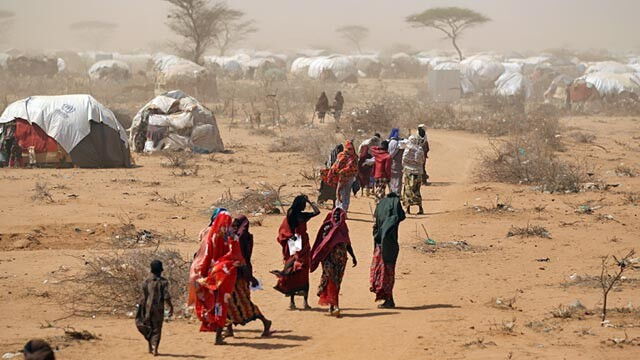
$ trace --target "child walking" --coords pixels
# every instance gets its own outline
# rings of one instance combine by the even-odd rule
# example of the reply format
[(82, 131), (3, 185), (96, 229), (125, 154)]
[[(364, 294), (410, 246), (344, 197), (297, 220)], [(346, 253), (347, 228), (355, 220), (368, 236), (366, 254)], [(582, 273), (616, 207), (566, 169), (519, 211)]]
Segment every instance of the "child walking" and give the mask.
[(138, 309), (136, 317), (136, 325), (147, 341), (149, 353), (153, 353), (154, 357), (158, 355), (158, 351), (164, 318), (165, 302), (169, 308), (169, 317), (173, 316), (173, 307), (169, 290), (169, 284), (168, 280), (162, 277), (163, 265), (161, 261), (157, 260), (153, 260), (150, 265), (151, 275), (143, 281), (141, 288), (142, 288), (143, 295), (138, 305)]

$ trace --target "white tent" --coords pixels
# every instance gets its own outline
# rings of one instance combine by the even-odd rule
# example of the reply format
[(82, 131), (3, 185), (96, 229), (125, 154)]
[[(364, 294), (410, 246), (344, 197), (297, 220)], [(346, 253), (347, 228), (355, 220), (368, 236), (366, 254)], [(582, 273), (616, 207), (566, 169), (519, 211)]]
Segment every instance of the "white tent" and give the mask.
[(345, 81), (358, 76), (358, 71), (353, 61), (348, 56), (334, 55), (335, 56), (317, 58), (312, 61), (309, 67), (308, 76), (313, 79), (320, 79), (325, 73), (329, 72), (333, 74), (338, 81)]
[(601, 96), (613, 96), (618, 95), (624, 92), (631, 92), (640, 95), (640, 74), (634, 73), (619, 74), (615, 73), (605, 73), (600, 72), (594, 73), (587, 74), (577, 79), (579, 81), (584, 81), (589, 85), (595, 87), (598, 92)]
[(498, 60), (492, 57), (484, 55), (476, 55), (478, 56), (473, 56), (466, 59), (461, 62), (463, 66), (462, 70), (467, 78), (475, 85), (477, 89), (492, 87), (494, 83), (502, 73), (504, 73), (505, 69), (502, 63)]
[[(165, 134), (159, 140), (153, 135), (148, 138), (146, 133), (141, 134), (146, 138), (145, 151), (150, 152), (165, 149), (179, 150), (188, 148), (198, 152), (207, 152), (224, 151), (224, 147), (214, 114), (197, 100), (180, 91), (171, 91), (154, 98), (136, 113), (130, 129), (130, 143), (135, 144), (139, 129), (154, 129), (157, 134)], [(135, 151), (142, 151), (140, 147)]]
[(635, 72), (633, 68), (627, 65), (618, 62), (612, 61), (605, 61), (599, 62), (594, 63), (587, 67), (585, 74), (598, 73), (603, 73), (622, 74), (631, 73)]
[(96, 63), (92, 65), (88, 72), (89, 76), (92, 80), (111, 80), (115, 81), (126, 80), (131, 77), (131, 71), (128, 65), (122, 61), (114, 60), (104, 60)]
[(522, 95), (526, 98), (530, 97), (532, 92), (532, 84), (521, 72), (505, 72), (495, 81), (495, 94), (499, 96), (508, 97)]
[[(8, 123), (18, 119), (25, 120), (31, 125), (35, 125), (60, 145), (70, 155), (77, 166), (96, 167), (129, 166), (130, 162), (126, 132), (113, 113), (89, 95), (64, 95), (62, 96), (35, 96), (17, 101), (9, 105), (0, 117), (0, 124)], [(110, 131), (104, 130), (105, 125)]]

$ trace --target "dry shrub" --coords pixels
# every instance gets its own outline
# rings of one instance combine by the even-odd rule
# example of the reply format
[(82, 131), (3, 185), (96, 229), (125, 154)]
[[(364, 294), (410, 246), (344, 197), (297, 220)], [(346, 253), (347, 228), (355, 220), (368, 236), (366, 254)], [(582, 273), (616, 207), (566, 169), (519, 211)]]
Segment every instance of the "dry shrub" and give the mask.
[(517, 296), (513, 296), (515, 297), (497, 297), (491, 298), (491, 299), (487, 305), (494, 308), (504, 310), (516, 310), (516, 306), (515, 305), (517, 300)]
[(173, 176), (197, 176), (199, 169), (199, 165), (195, 163), (194, 155), (190, 152), (182, 151), (163, 151), (162, 156), (167, 161), (163, 163), (162, 166), (176, 169), (176, 171), (172, 171)]
[(257, 189), (247, 189), (238, 197), (234, 197), (229, 189), (223, 196), (214, 203), (212, 207), (224, 208), (233, 213), (237, 213), (254, 214), (258, 213), (267, 214), (277, 214), (281, 213), (281, 208), (282, 204), (280, 192), (284, 185), (281, 185), (277, 188), (267, 183), (260, 183)]
[(140, 286), (144, 279), (150, 276), (149, 264), (156, 259), (162, 261), (164, 269), (163, 275), (169, 282), (169, 288), (174, 304), (186, 304), (187, 285), (190, 263), (181, 254), (174, 250), (164, 249), (140, 249), (124, 251), (120, 250), (107, 255), (99, 255), (92, 258), (81, 258), (85, 265), (80, 274), (64, 278), (62, 284), (71, 283), (75, 285), (73, 290), (65, 300), (65, 304), (78, 315), (93, 315), (97, 313), (124, 314), (134, 311), (137, 302), (141, 295)]
[(31, 197), (32, 201), (35, 201), (49, 203), (53, 203), (54, 201), (53, 197), (50, 191), (48, 184), (45, 182), (36, 182), (35, 186), (33, 190), (34, 194)]
[(638, 173), (636, 169), (626, 165), (622, 164), (621, 164), (616, 167), (614, 171), (617, 176), (626, 177), (635, 177), (639, 174)]
[(551, 311), (551, 315), (555, 318), (567, 319), (575, 316), (577, 312), (577, 308), (570, 306), (558, 305), (558, 306), (552, 309)]
[(152, 193), (153, 198), (150, 200), (154, 201), (158, 201), (163, 202), (167, 204), (179, 207), (187, 203), (187, 196), (184, 192), (166, 197), (161, 195), (156, 189)]
[(550, 239), (551, 237), (550, 232), (545, 228), (543, 226), (527, 224), (525, 227), (512, 226), (508, 233), (507, 232), (507, 237), (512, 237), (516, 236), (525, 237), (535, 237), (546, 238)]
[(570, 135), (571, 138), (578, 143), (589, 144), (593, 143), (595, 141), (596, 137), (595, 135), (583, 132), (578, 131), (576, 132), (572, 132)]
[(492, 142), (490, 151), (481, 154), (482, 158), (478, 175), (482, 181), (492, 181), (519, 184), (529, 184), (539, 186), (542, 191), (553, 192), (578, 192), (583, 189), (582, 185), (588, 181), (588, 170), (585, 163), (577, 162), (569, 162), (558, 159), (554, 151), (538, 138), (517, 137), (508, 140)]
[(623, 203), (626, 205), (635, 205), (633, 206), (640, 204), (640, 193), (632, 192), (626, 192), (625, 194), (624, 192)]

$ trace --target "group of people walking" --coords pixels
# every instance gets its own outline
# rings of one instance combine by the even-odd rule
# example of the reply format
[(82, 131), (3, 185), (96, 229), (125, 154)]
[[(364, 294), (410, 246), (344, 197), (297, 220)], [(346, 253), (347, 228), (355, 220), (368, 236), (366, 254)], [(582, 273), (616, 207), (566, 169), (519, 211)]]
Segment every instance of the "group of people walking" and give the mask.
[[(312, 246), (307, 223), (322, 212), (305, 194), (296, 196), (282, 221), (277, 234), (277, 242), (281, 248), (283, 267), (272, 272), (277, 278), (275, 289), (290, 299), (289, 309), (298, 309), (294, 297), (303, 296), (303, 309), (309, 309), (310, 273), (322, 268), (317, 294), (320, 306), (327, 306), (331, 316), (341, 317), (339, 295), (349, 256), (354, 268), (358, 263), (351, 241), (347, 222), (351, 192), (374, 193), (376, 201), (373, 230), (373, 252), (370, 270), (370, 291), (375, 294), (375, 301), (381, 301), (380, 308), (395, 308), (393, 293), (395, 281), (395, 267), (399, 252), (398, 235), (399, 224), (406, 218), (403, 203), (409, 211), (415, 205), (423, 212), (420, 188), (426, 178), (425, 163), (429, 147), (424, 126), (420, 125), (415, 135), (403, 140), (398, 129), (392, 130), (388, 139), (383, 141), (378, 133), (363, 142), (356, 153), (354, 143), (349, 140), (332, 151), (327, 168), (322, 175), (324, 185), (331, 189), (335, 195), (334, 207), (326, 216), (318, 230)], [(200, 245), (190, 268), (188, 286), (188, 302), (201, 322), (200, 331), (215, 333), (215, 344), (224, 344), (224, 338), (233, 336), (233, 326), (244, 325), (254, 320), (260, 320), (263, 325), (262, 336), (271, 336), (272, 323), (251, 300), (251, 287), (260, 287), (252, 268), (253, 236), (249, 230), (250, 223), (245, 215), (234, 216), (226, 209), (215, 209), (208, 225), (200, 233)], [(142, 283), (142, 294), (135, 323), (148, 342), (150, 352), (157, 356), (166, 304), (169, 308), (169, 314), (173, 313), (168, 281), (162, 277), (163, 267), (161, 262), (155, 260), (151, 265), (151, 276)]]
[(367, 196), (373, 195), (378, 202), (389, 193), (397, 194), (410, 214), (412, 206), (418, 206), (418, 214), (424, 214), (420, 189), (422, 185), (428, 185), (428, 176), (426, 170), (426, 162), (429, 149), (429, 145), (425, 125), (419, 125), (416, 133), (405, 139), (401, 137), (399, 129), (395, 128), (391, 130), (389, 137), (385, 140), (377, 133), (372, 137), (363, 141), (356, 152), (352, 141), (348, 140), (343, 144), (337, 145), (331, 153), (327, 166), (321, 173), (322, 179), (321, 183), (319, 201), (333, 200), (335, 206), (340, 207), (348, 212), (351, 193), (355, 194), (360, 193)]

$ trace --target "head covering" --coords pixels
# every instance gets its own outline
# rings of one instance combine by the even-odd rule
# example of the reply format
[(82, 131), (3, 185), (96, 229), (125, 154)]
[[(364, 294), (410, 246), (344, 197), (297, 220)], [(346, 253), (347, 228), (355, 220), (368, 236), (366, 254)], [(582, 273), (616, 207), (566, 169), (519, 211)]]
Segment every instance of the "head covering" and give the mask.
[(210, 222), (209, 226), (211, 226), (215, 220), (218, 215), (222, 212), (224, 212), (228, 211), (224, 208), (215, 208), (212, 213), (210, 220)]
[(349, 231), (346, 222), (346, 213), (342, 208), (338, 207), (328, 214), (325, 219), (319, 230), (311, 252), (311, 256), (310, 271), (313, 272), (318, 266), (333, 250), (336, 246), (343, 243), (350, 244)]
[(294, 231), (298, 224), (298, 219), (299, 215), (303, 212), (306, 206), (307, 199), (306, 195), (297, 195), (294, 199), (290, 207), (287, 212), (287, 221), (291, 231)]
[(344, 147), (342, 144), (338, 144), (332, 151), (330, 155), (328, 166), (329, 167), (330, 167), (335, 163), (337, 159), (339, 154), (344, 151)]
[(397, 128), (393, 128), (390, 133), (389, 137), (390, 141), (392, 139), (396, 139), (396, 140), (400, 138), (400, 130)]
[(163, 263), (159, 260), (155, 259), (157, 260), (153, 260), (150, 264), (151, 273), (158, 275), (160, 275), (163, 271)]
[(40, 339), (33, 339), (26, 343), (23, 349), (24, 358), (28, 360), (55, 360), (55, 356), (53, 350), (49, 344), (45, 341)]
[(422, 139), (417, 135), (411, 135), (406, 145), (402, 158), (403, 172), (410, 174), (422, 174), (424, 169), (423, 167), (425, 158), (424, 151), (422, 147)]
[(335, 186), (338, 184), (344, 184), (358, 173), (358, 157), (355, 151), (355, 149), (351, 140), (347, 140), (344, 146), (344, 150), (338, 156), (336, 161), (327, 173), (325, 179), (323, 179), (328, 185)]
[(240, 268), (238, 270), (238, 276), (251, 281), (252, 275), (252, 271), (251, 260), (253, 248), (253, 235), (249, 231), (250, 222), (245, 215), (239, 215), (233, 220), (232, 227), (239, 241), (242, 254), (246, 264), (246, 267)]

